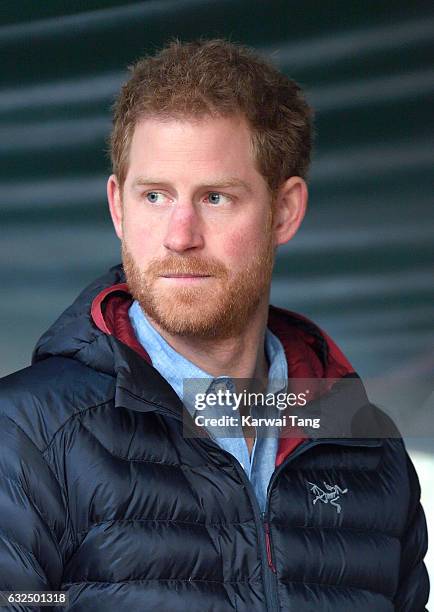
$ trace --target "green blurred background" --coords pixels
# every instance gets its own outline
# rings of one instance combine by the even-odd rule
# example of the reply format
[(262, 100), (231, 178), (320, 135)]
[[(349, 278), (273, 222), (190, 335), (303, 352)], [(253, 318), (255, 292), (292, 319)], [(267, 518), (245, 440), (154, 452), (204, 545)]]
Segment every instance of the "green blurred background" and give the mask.
[[(119, 260), (119, 245), (111, 226), (105, 195), (105, 181), (110, 170), (104, 144), (110, 128), (110, 106), (126, 74), (126, 66), (145, 53), (158, 48), (175, 35), (184, 40), (200, 37), (224, 36), (256, 48), (302, 85), (316, 111), (316, 147), (310, 179), (310, 208), (299, 234), (279, 252), (273, 281), (272, 302), (310, 316), (333, 336), (365, 380), (372, 399), (395, 414), (431, 415), (426, 435), (434, 433), (428, 396), (432, 393), (433, 348), (433, 287), (432, 264), (434, 216), (432, 201), (432, 126), (434, 12), (432, 3), (400, 1), (311, 1), (179, 0), (128, 2), (102, 0), (68, 1), (2, 0), (0, 36), (1, 77), (0, 106), (1, 205), (0, 250), (3, 271), (0, 337), (0, 376), (29, 364), (33, 345), (45, 329), (75, 297), (82, 287)], [(432, 478), (433, 437), (408, 440), (422, 481), (427, 480), (425, 506), (430, 514), (434, 505), (427, 481)]]

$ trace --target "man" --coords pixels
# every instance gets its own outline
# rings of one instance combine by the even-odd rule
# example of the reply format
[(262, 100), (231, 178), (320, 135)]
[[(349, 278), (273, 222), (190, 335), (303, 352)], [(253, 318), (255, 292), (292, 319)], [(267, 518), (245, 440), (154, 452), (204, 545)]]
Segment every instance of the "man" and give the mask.
[[(31, 366), (2, 380), (1, 514), (0, 588), (9, 591), (68, 591), (70, 610), (103, 611), (136, 610), (177, 612), (279, 610), (354, 612), (423, 611), (428, 597), (428, 579), (423, 560), (428, 543), (417, 476), (399, 436), (352, 435), (374, 425), (375, 435), (388, 419), (368, 402), (356, 373), (332, 340), (313, 323), (300, 315), (268, 305), (275, 250), (295, 236), (305, 214), (307, 199), (306, 177), (311, 148), (311, 113), (297, 85), (247, 49), (221, 40), (170, 44), (155, 56), (137, 62), (116, 103), (111, 148), (113, 170), (107, 188), (111, 217), (122, 244), (122, 263), (89, 286), (38, 341)], [(208, 402), (219, 384), (232, 392), (240, 380), (261, 380), (272, 395), (281, 389), (301, 393), (306, 380), (326, 383), (297, 414), (316, 415), (321, 400), (325, 415), (336, 406), (346, 435), (315, 437), (309, 427), (289, 436), (255, 436), (256, 428), (238, 428), (238, 436), (208, 427), (195, 436), (198, 408), (186, 396), (195, 380)], [(224, 415), (234, 405), (229, 402), (219, 408)], [(343, 382), (354, 383), (350, 396)]]

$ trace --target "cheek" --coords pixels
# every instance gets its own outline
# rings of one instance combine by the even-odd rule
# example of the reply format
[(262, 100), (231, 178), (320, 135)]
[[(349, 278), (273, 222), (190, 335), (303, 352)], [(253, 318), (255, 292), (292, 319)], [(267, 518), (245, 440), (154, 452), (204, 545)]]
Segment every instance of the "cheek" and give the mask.
[(133, 253), (135, 257), (140, 258), (156, 255), (155, 251), (158, 249), (159, 239), (159, 224), (152, 223), (152, 220), (142, 218), (138, 215), (129, 214), (124, 217), (123, 234), (125, 242), (129, 250)]
[(243, 261), (249, 258), (252, 253), (255, 252), (258, 247), (258, 236), (254, 233), (241, 230), (234, 231), (224, 240), (225, 249), (225, 253), (232, 259), (236, 261)]
[(150, 239), (151, 237), (147, 231), (140, 231), (136, 225), (124, 227), (124, 231), (123, 242), (137, 265), (141, 267), (145, 265), (148, 260), (152, 257), (152, 245)]
[(243, 237), (242, 232), (238, 231), (234, 231), (228, 236), (224, 242), (226, 254), (232, 259), (239, 259), (239, 258), (243, 252)]

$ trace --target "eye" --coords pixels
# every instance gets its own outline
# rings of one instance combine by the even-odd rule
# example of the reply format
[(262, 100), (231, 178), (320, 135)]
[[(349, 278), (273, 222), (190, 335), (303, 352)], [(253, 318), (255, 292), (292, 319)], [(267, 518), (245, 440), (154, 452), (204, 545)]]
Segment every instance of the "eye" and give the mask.
[(156, 191), (146, 192), (145, 196), (148, 201), (149, 202), (153, 204), (159, 204), (163, 203), (163, 201), (164, 197), (162, 193)]
[(211, 205), (216, 205), (222, 204), (229, 201), (230, 199), (229, 197), (225, 195), (218, 192), (211, 192), (207, 195), (207, 199)]

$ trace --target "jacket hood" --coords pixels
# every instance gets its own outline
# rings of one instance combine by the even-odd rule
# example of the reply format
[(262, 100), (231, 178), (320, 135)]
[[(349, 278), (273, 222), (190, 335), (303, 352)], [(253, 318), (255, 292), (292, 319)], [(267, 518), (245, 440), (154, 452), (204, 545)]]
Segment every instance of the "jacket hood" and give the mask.
[(95, 280), (82, 291), (75, 300), (58, 318), (40, 338), (35, 346), (32, 356), (32, 364), (52, 356), (62, 356), (76, 359), (88, 366), (109, 374), (114, 374), (112, 339), (110, 335), (103, 333), (93, 321), (91, 311), (92, 303), (96, 296), (109, 286), (125, 282), (122, 266), (118, 265), (113, 267), (105, 274)]

